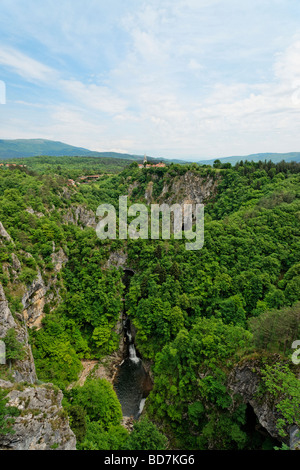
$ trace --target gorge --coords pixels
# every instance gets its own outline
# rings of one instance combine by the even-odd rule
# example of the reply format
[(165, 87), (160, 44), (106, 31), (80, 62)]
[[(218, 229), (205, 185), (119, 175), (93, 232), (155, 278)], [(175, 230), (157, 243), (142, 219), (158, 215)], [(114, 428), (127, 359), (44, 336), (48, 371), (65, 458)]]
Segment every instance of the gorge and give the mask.
[[(78, 163), (75, 158), (65, 177), (57, 174), (57, 166), (41, 167), (46, 174), (36, 173), (34, 168), (0, 168), (0, 339), (5, 342), (10, 356), (8, 364), (0, 364), (0, 411), (16, 407), (18, 412), (13, 428), (16, 433), (0, 435), (0, 449), (70, 449), (135, 448), (137, 437), (149, 437), (143, 448), (198, 449), (267, 449), (283, 446), (297, 449), (300, 420), (299, 369), (291, 360), (291, 346), (299, 337), (299, 170), (295, 165), (246, 162), (233, 168), (209, 168), (192, 165), (141, 170), (132, 163), (119, 174), (105, 175), (98, 181), (79, 186), (68, 186), (67, 178), (76, 177)], [(188, 251), (182, 240), (171, 239), (99, 240), (96, 235), (96, 210), (100, 203), (107, 201), (117, 207), (120, 195), (128, 194), (131, 202), (167, 204), (203, 203), (205, 207), (205, 242), (200, 251)], [(132, 421), (132, 425), (125, 427), (121, 417)]]
[[(134, 342), (134, 336), (131, 327), (131, 323), (126, 312), (126, 301), (123, 297), (123, 315), (122, 319), (123, 325), (123, 332), (125, 345), (124, 358), (119, 366), (114, 382), (114, 387), (122, 407), (123, 416), (138, 419), (142, 412), (147, 397), (152, 387), (151, 379), (145, 369), (141, 358), (137, 354)], [(131, 276), (134, 274), (132, 270), (124, 269), (124, 275), (123, 282), (125, 287), (124, 298), (128, 292)]]

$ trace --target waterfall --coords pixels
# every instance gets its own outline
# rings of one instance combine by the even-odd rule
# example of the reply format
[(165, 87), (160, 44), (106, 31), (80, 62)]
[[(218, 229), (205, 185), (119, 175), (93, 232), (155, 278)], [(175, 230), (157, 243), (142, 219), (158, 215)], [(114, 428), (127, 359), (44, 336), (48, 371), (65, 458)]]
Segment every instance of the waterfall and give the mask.
[(136, 350), (134, 344), (130, 343), (132, 344), (129, 344), (129, 359), (135, 363), (141, 362), (140, 361), (141, 359), (137, 357), (136, 352)]
[(137, 356), (135, 347), (132, 336), (130, 320), (126, 317), (123, 322), (123, 327), (127, 345), (128, 345), (128, 351), (129, 359), (133, 362), (137, 364), (142, 360)]
[(145, 405), (146, 399), (147, 398), (142, 398), (139, 406), (139, 415), (141, 414)]

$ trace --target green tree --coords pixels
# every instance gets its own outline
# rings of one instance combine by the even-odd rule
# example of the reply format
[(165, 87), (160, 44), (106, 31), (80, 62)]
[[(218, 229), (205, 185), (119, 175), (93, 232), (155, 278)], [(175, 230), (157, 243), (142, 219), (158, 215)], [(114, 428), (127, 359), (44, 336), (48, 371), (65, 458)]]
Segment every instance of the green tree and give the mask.
[(123, 426), (119, 425), (111, 425), (107, 428), (104, 428), (102, 424), (96, 421), (92, 421), (87, 417), (87, 429), (86, 434), (84, 440), (77, 445), (78, 450), (120, 450), (126, 448), (126, 444), (128, 437), (128, 432)]
[(100, 351), (100, 355), (108, 355), (112, 353), (118, 347), (119, 341), (118, 335), (112, 330), (108, 323), (106, 319), (103, 319), (101, 325), (96, 327), (93, 332), (92, 336), (92, 340)]
[(82, 387), (74, 387), (72, 390), (73, 399), (72, 403), (80, 406), (85, 410), (87, 415), (90, 420), (99, 422), (104, 429), (108, 429), (112, 425), (119, 425), (122, 417), (121, 405), (111, 384), (104, 379), (88, 379)]
[(150, 421), (147, 417), (145, 417), (135, 422), (133, 430), (130, 434), (128, 439), (126, 443), (126, 450), (165, 450), (167, 445), (167, 440), (166, 436), (161, 433), (158, 429), (156, 425)]
[(216, 159), (213, 164), (213, 167), (216, 168), (220, 168), (222, 164), (220, 160), (218, 159)]
[(19, 410), (17, 408), (9, 406), (6, 406), (8, 401), (6, 397), (7, 393), (8, 392), (0, 389), (0, 436), (5, 435), (9, 433), (11, 434), (15, 432), (12, 427), (15, 421), (13, 418), (19, 414)]
[(17, 360), (23, 359), (25, 355), (24, 346), (17, 339), (16, 329), (12, 328), (7, 331), (6, 335), (3, 339), (6, 347), (6, 358), (9, 362)]
[(266, 365), (262, 371), (261, 371), (264, 383), (267, 390), (275, 401), (277, 410), (281, 416), (277, 421), (276, 425), (280, 436), (285, 437), (287, 436), (289, 427), (294, 424), (300, 428), (300, 395), (299, 380), (293, 373), (288, 366), (281, 363), (277, 363), (272, 365)]
[(74, 433), (75, 433), (77, 441), (80, 442), (83, 440), (86, 434), (87, 427), (86, 422), (86, 413), (82, 406), (77, 405), (73, 405), (68, 408), (68, 414), (70, 418), (70, 426)]
[(257, 317), (248, 319), (249, 328), (253, 335), (253, 341), (256, 349), (261, 350), (267, 350), (272, 352), (279, 351), (283, 353), (290, 353), (292, 344), (296, 340), (298, 340), (300, 335), (300, 302), (297, 302), (295, 305), (276, 310), (274, 309), (263, 312)]
[(221, 317), (224, 323), (245, 326), (246, 317), (244, 308), (245, 302), (241, 295), (236, 295), (231, 297), (220, 302), (219, 306), (219, 310), (221, 314)]

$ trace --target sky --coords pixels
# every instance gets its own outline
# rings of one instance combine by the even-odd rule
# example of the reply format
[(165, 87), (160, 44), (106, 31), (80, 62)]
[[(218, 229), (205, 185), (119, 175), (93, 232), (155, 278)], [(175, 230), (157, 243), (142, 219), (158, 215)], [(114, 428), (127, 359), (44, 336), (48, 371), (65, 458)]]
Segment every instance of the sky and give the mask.
[(0, 139), (42, 138), (59, 141), (97, 151), (113, 151), (158, 157), (194, 160), (267, 152), (300, 152), (300, 0), (85, 0), (0, 0)]

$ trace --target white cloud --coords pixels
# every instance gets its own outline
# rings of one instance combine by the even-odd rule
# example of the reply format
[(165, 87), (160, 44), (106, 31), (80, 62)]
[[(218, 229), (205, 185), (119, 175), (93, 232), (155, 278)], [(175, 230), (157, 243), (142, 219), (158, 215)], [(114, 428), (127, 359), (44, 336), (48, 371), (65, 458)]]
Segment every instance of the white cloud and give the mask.
[[(116, 0), (109, 4), (91, 0), (87, 12), (77, 0), (63, 2), (55, 11), (51, 10), (52, 1), (45, 0), (44, 8), (32, 13), (32, 22), (24, 22), (25, 7), (21, 1), (15, 3), (16, 23), (24, 35), (40, 46), (39, 54), (17, 41), (14, 47), (5, 45), (0, 51), (0, 64), (29, 82), (47, 84), (48, 92), (39, 100), (52, 105), (44, 110), (44, 117), (35, 99), (18, 95), (13, 101), (23, 115), (23, 125), (29, 129), (28, 134), (45, 132), (47, 137), (94, 149), (121, 149), (133, 153), (150, 153), (163, 156), (211, 156), (285, 150), (290, 144), (297, 151), (300, 147), (298, 135), (300, 102), (300, 42), (293, 29), (297, 23), (297, 15), (290, 15), (283, 21), (290, 0), (254, 0), (249, 5), (233, 0), (226, 2), (219, 0), (152, 0), (141, 2), (131, 0), (126, 4)], [(29, 101), (35, 101), (35, 109), (31, 108), (31, 119), (28, 118)], [(44, 56), (41, 52), (44, 47), (47, 52)], [(8, 1), (4, 0), (7, 9)]]
[[(83, 104), (88, 108), (93, 108), (110, 114), (119, 113), (125, 110), (126, 106), (125, 101), (119, 98), (107, 87), (94, 84), (86, 84), (78, 80), (70, 79), (63, 79), (60, 72), (30, 57), (15, 49), (0, 47), (0, 64), (12, 70), (17, 74), (30, 82), (39, 83), (46, 85), (51, 89), (58, 90), (66, 96), (70, 95), (75, 102)], [(15, 103), (24, 104), (29, 104), (22, 100), (15, 100)], [(33, 106), (39, 106), (36, 102)]]
[(275, 73), (276, 77), (282, 80), (291, 82), (300, 78), (300, 40), (295, 40), (286, 50), (277, 54), (277, 59), (274, 66)]
[(108, 87), (96, 85), (97, 84), (85, 84), (77, 80), (61, 80), (58, 81), (58, 85), (66, 95), (71, 95), (74, 101), (83, 105), (87, 108), (91, 108), (104, 113), (113, 114), (125, 112), (126, 107), (126, 101), (123, 99), (118, 97), (116, 93), (111, 91)]
[(192, 60), (191, 58), (188, 64), (189, 69), (194, 70), (196, 71), (201, 70), (204, 68), (198, 61), (192, 58)]
[(0, 46), (0, 64), (6, 67), (13, 69), (17, 74), (30, 81), (48, 82), (53, 81), (57, 79), (57, 73), (51, 68), (23, 53), (13, 48), (2, 46)]

